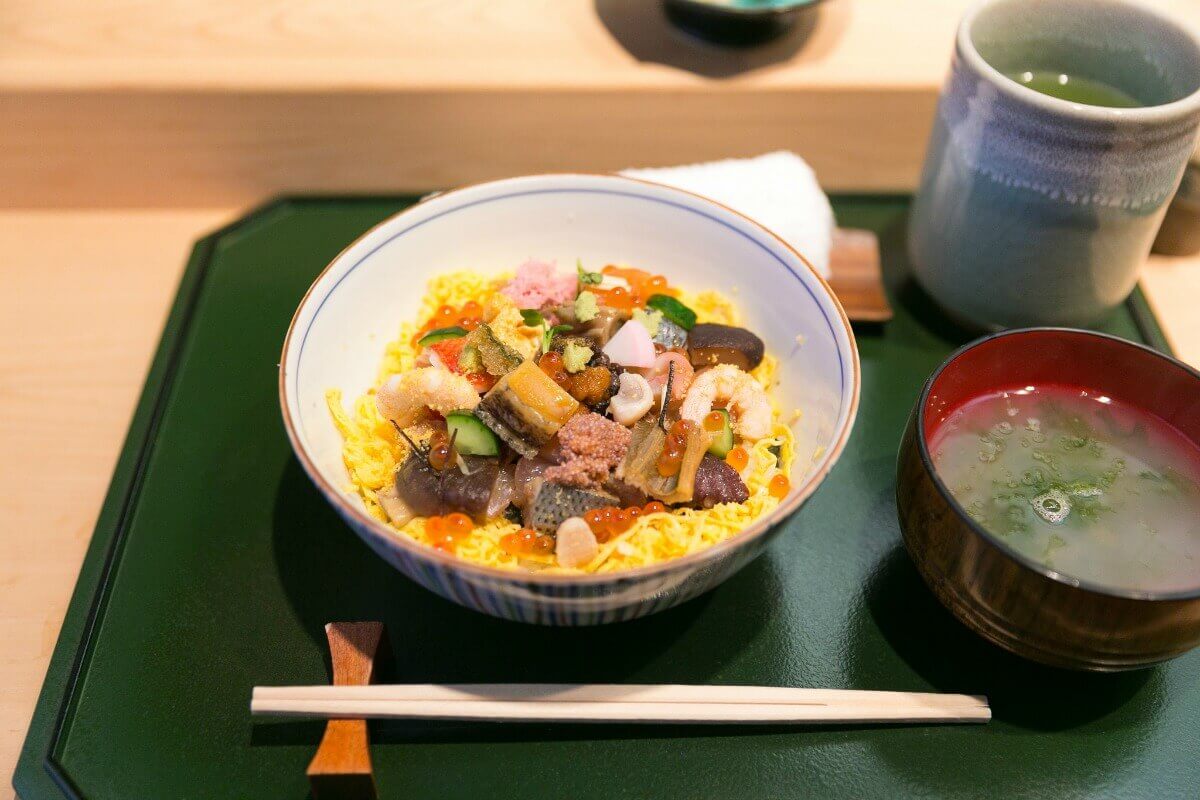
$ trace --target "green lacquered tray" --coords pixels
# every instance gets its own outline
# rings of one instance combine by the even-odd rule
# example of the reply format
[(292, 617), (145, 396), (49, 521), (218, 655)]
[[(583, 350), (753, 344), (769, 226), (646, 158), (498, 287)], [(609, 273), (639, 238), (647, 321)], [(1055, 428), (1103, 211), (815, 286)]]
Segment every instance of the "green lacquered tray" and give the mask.
[[(987, 726), (941, 727), (752, 728), (417, 724), (386, 724), (373, 728), (374, 760), (383, 797), (489, 798), (1026, 797), (1196, 797), (1200, 791), (1200, 651), (1157, 669), (1108, 676), (1069, 674), (1025, 663), (981, 641), (954, 621), (928, 593), (901, 546), (894, 506), (894, 457), (904, 421), (926, 375), (968, 336), (942, 321), (906, 279), (902, 242), (907, 202), (904, 198), (841, 198), (835, 204), (841, 224), (879, 231), (896, 318), (887, 325), (858, 329), (863, 369), (862, 403), (850, 445), (824, 486), (764, 556), (709, 595), (649, 619), (598, 629), (542, 629), (498, 621), (451, 605), (409, 582), (371, 553), (320, 499), (289, 450), (276, 404), (277, 359), (291, 313), (311, 280), (351, 239), (413, 198), (282, 200), (199, 242), (186, 270), (71, 602), (14, 781), (23, 798), (270, 798), (306, 796), (305, 767), (320, 737), (320, 722), (252, 722), (247, 701), (253, 684), (324, 683), (328, 678), (322, 625), (329, 620), (383, 619), (396, 649), (394, 681), (743, 683), (981, 693), (990, 696), (996, 719)], [(1105, 326), (1105, 330), (1165, 348), (1165, 341), (1139, 292)]]

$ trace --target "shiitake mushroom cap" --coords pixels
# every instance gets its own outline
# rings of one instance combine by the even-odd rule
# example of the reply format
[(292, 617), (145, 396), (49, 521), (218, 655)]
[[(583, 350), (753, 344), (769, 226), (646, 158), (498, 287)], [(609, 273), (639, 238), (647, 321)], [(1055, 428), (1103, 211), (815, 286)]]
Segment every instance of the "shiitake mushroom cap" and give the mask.
[(749, 330), (739, 327), (713, 323), (701, 323), (694, 326), (689, 333), (688, 342), (688, 356), (692, 365), (697, 368), (713, 366), (719, 364), (730, 364), (747, 371), (752, 369), (762, 362), (765, 349), (763, 341)]

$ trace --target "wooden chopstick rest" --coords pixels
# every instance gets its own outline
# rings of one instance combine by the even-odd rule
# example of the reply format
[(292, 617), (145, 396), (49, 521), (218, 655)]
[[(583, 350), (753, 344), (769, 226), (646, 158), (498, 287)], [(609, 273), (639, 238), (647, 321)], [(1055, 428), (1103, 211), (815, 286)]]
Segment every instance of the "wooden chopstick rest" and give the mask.
[[(374, 800), (377, 796), (369, 750), (367, 723), (365, 719), (329, 719), (319, 747), (307, 770), (313, 796), (319, 800)], [(327, 624), (325, 628), (331, 655), (333, 686), (364, 686), (374, 681), (377, 671), (377, 659), (384, 636), (384, 625), (380, 622), (343, 622)]]
[(834, 232), (830, 256), (830, 285), (851, 322), (883, 323), (891, 319), (893, 312), (884, 289), (878, 238), (871, 230), (837, 228)]

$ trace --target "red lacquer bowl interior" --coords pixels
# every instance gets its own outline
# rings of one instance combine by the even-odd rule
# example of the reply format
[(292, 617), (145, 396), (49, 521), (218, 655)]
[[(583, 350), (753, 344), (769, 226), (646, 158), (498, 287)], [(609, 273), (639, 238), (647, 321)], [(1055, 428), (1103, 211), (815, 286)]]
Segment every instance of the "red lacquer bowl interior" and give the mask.
[(967, 347), (947, 361), (933, 377), (921, 408), (922, 435), (926, 448), (943, 422), (965, 403), (984, 394), (1022, 389), (1028, 386), (1066, 386), (1103, 394), (1133, 407), (1154, 414), (1200, 445), (1200, 373), (1154, 350), (1115, 337), (1077, 330), (1041, 328), (1009, 331), (989, 337)]

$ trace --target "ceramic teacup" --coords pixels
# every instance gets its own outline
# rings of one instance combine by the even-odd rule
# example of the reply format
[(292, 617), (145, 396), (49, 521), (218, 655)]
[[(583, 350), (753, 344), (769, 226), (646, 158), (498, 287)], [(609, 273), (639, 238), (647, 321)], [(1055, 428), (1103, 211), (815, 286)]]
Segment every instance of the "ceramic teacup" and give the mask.
[[(996, 328), (1049, 324), (1087, 325), (1103, 317), (1129, 295), (1193, 148), (1200, 125), (1200, 44), (1194, 35), (1154, 11), (1119, 0), (985, 0), (972, 7), (960, 24), (951, 69), (940, 99), (909, 231), (909, 250), (916, 279), (951, 316), (974, 327)], [(1138, 103), (1134, 108), (1092, 105), (1043, 94), (1008, 76), (1036, 73), (1064, 82), (1079, 76), (1117, 90)]]

